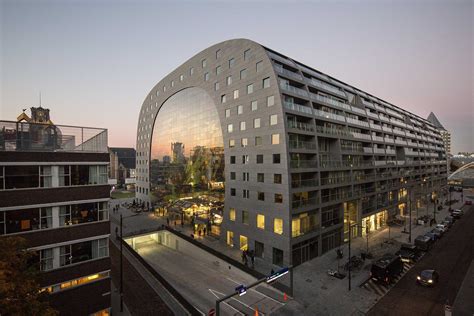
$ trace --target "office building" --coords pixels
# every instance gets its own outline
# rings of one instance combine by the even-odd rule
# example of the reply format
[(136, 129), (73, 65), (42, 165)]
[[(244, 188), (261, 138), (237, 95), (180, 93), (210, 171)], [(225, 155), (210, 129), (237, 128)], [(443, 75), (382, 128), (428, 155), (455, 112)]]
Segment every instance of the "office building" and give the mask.
[(420, 199), (435, 195), (446, 182), (446, 154), (439, 130), (429, 121), (250, 40), (236, 39), (214, 45), (197, 54), (174, 70), (151, 89), (140, 110), (137, 132), (137, 199), (149, 204), (165, 201), (190, 202), (198, 208), (188, 207), (191, 216), (204, 219), (207, 213), (213, 232), (231, 247), (254, 250), (256, 255), (278, 266), (297, 265), (337, 247), (349, 236), (349, 227), (354, 238), (384, 227), (388, 220), (407, 217), (408, 197)]
[(117, 184), (123, 187), (126, 186), (133, 186), (135, 182), (135, 174), (136, 156), (136, 152), (134, 148), (110, 147), (109, 150), (110, 158), (109, 175), (109, 179), (115, 180), (113, 184)]

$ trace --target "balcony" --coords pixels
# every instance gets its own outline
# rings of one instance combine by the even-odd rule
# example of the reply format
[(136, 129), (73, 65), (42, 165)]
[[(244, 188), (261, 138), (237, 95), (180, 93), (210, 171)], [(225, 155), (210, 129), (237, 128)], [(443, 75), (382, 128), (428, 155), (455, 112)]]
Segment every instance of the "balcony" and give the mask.
[(278, 66), (275, 66), (275, 70), (279, 73), (285, 76), (290, 78), (300, 80), (300, 81), (304, 78), (299, 74), (294, 72), (283, 68)]
[(395, 155), (396, 153), (397, 152), (393, 149), (386, 149), (386, 154), (389, 155)]
[(321, 103), (330, 105), (331, 106), (337, 107), (344, 110), (351, 110), (351, 107), (347, 104), (322, 95), (316, 94), (310, 92), (310, 98)]
[(291, 183), (291, 187), (294, 188), (314, 187), (320, 186), (319, 185), (319, 183), (317, 179), (307, 179), (305, 180), (292, 180)]
[(356, 113), (360, 114), (365, 117), (367, 116), (367, 114), (365, 110), (354, 106), (351, 106), (351, 110)]
[(310, 84), (316, 87), (323, 89), (339, 96), (345, 99), (346, 98), (347, 98), (346, 94), (338, 88), (319, 80), (315, 79), (316, 78), (311, 78), (311, 80), (309, 80)]
[(321, 178), (321, 184), (322, 186), (329, 185), (334, 185), (346, 183), (350, 183), (351, 182), (351, 178), (348, 176), (346, 177), (333, 177)]
[(284, 82), (280, 81), (280, 88), (293, 93), (307, 98), (308, 97), (308, 93), (306, 90), (292, 86)]
[(362, 100), (362, 104), (366, 106), (371, 108), (375, 108), (373, 103), (366, 101), (363, 99)]
[(352, 137), (362, 139), (368, 140), (372, 140), (371, 135), (367, 134), (364, 134), (356, 132), (351, 132)]
[(290, 140), (289, 143), (289, 148), (292, 149), (303, 149), (312, 150), (316, 150), (316, 144), (315, 142), (301, 141)]
[(342, 165), (341, 161), (322, 160), (321, 160), (319, 166), (322, 169), (327, 169), (338, 168), (342, 167)]
[(394, 143), (394, 139), (393, 138), (385, 137), (384, 140), (386, 143)]
[(321, 126), (316, 126), (316, 129), (317, 133), (328, 134), (326, 135), (345, 136), (351, 136), (347, 130), (343, 129), (329, 128)]
[(405, 131), (396, 129), (394, 127), (393, 132), (393, 133), (399, 135), (406, 136)]
[(384, 142), (384, 138), (379, 136), (372, 136), (372, 138), (375, 142), (376, 141)]
[(363, 147), (349, 146), (347, 146), (341, 145), (341, 151), (350, 152), (355, 153), (364, 152), (364, 151)]
[(48, 124), (31, 123), (8, 121), (0, 121), (0, 151), (26, 151), (49, 152), (97, 152), (108, 153), (107, 141), (108, 137), (107, 133), (107, 129)]
[(343, 122), (347, 121), (346, 120), (344, 116), (331, 113), (319, 110), (314, 110), (314, 114), (317, 116), (326, 118), (331, 119), (337, 120)]
[(392, 133), (392, 128), (384, 126), (382, 126), (382, 130), (386, 132)]
[(365, 121), (362, 121), (360, 120), (347, 117), (346, 119), (348, 123), (354, 124), (360, 126), (367, 127), (367, 128), (369, 127), (369, 123)]
[(291, 102), (284, 101), (284, 107), (290, 110), (299, 112), (311, 115), (313, 114), (313, 112), (312, 108), (302, 105), (294, 103), (289, 103)]
[(371, 123), (369, 124), (372, 129), (381, 130), (382, 130), (382, 127), (381, 126), (376, 124)]
[(292, 208), (299, 208), (307, 206), (315, 206), (319, 204), (320, 204), (319, 198), (317, 197), (314, 197), (305, 199), (302, 198), (297, 200), (293, 200), (292, 203)]
[(312, 124), (308, 123), (300, 122), (296, 121), (288, 120), (288, 128), (298, 129), (299, 130), (307, 132), (314, 132), (314, 127)]
[(372, 154), (373, 152), (373, 148), (371, 147), (363, 147), (363, 152), (365, 153)]
[(374, 153), (379, 154), (385, 154), (386, 152), (384, 148), (375, 148), (373, 149)]
[(405, 145), (406, 147), (407, 143), (406, 140), (404, 140), (396, 139), (395, 142), (396, 144)]
[(317, 161), (313, 160), (290, 160), (290, 167), (293, 168), (317, 168)]

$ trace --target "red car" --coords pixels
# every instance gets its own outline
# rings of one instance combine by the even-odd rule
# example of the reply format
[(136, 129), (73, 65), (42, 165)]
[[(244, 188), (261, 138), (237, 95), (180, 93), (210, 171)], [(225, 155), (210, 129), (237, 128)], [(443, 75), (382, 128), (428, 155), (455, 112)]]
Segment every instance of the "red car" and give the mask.
[(466, 200), (465, 203), (465, 205), (472, 205), (472, 201), (470, 200)]

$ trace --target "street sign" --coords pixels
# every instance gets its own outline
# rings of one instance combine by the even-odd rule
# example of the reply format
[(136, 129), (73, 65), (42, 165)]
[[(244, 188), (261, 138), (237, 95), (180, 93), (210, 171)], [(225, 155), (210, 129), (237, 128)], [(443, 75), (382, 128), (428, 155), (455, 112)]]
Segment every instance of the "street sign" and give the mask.
[(272, 274), (266, 278), (266, 282), (268, 283), (272, 282), (288, 273), (289, 271), (288, 267), (281, 269)]
[(215, 309), (210, 309), (208, 313), (208, 316), (215, 316), (216, 314)]
[(242, 296), (246, 294), (247, 290), (246, 286), (242, 285), (239, 285), (239, 286), (235, 288), (235, 291), (240, 295), (238, 296)]

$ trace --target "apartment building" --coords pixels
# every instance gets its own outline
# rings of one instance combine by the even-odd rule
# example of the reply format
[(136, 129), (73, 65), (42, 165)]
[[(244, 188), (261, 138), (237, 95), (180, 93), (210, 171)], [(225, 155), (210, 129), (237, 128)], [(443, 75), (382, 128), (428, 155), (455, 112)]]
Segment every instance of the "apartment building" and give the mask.
[(32, 118), (23, 113), (14, 121), (0, 121), (0, 239), (5, 236), (20, 236), (27, 240), (29, 248), (36, 251), (38, 264), (41, 274), (41, 288), (50, 292), (51, 306), (59, 311), (61, 315), (110, 315), (110, 263), (108, 251), (108, 241), (110, 230), (108, 203), (110, 194), (110, 189), (107, 180), (109, 157), (107, 149), (107, 129), (57, 125), (52, 123), (49, 117), (49, 110), (40, 107), (31, 109)]
[(197, 54), (181, 65), (155, 85), (146, 97), (141, 108), (137, 130), (137, 199), (151, 205), (171, 200), (181, 203), (186, 200), (211, 207), (191, 211), (194, 217), (212, 213), (212, 203), (222, 203), (221, 222), (217, 216), (208, 217), (207, 222), (218, 223), (220, 239), (231, 247), (254, 250), (255, 254), (277, 266), (296, 265), (316, 257), (341, 245), (350, 233), (355, 238), (385, 227), (389, 220), (406, 218), (411, 204), (435, 199), (446, 182), (446, 153), (439, 130), (427, 120), (250, 40), (236, 39), (214, 45)]

